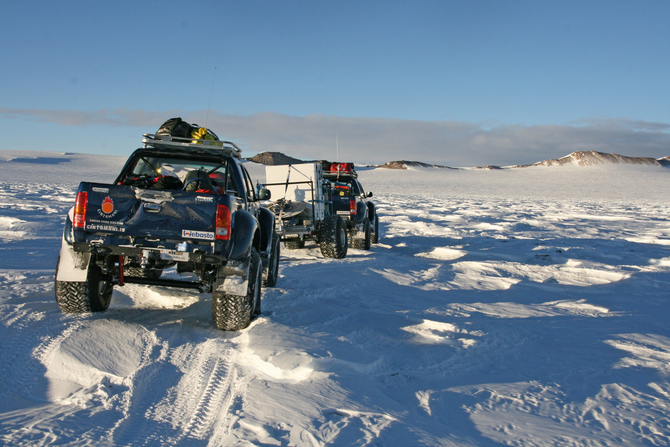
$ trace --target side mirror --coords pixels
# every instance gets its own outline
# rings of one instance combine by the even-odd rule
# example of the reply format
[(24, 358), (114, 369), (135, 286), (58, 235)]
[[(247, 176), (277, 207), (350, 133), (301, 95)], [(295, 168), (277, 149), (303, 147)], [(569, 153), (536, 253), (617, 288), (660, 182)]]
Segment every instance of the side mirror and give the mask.
[(271, 196), (271, 193), (269, 189), (263, 188), (259, 190), (258, 196), (259, 200), (270, 200)]
[(373, 195), (373, 193), (372, 192), (368, 192), (367, 197), (372, 197)]

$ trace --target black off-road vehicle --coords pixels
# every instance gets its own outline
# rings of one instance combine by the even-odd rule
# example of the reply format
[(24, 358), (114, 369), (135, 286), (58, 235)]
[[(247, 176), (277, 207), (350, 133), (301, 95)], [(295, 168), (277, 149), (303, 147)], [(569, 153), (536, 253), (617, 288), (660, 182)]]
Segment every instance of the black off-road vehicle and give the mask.
[(353, 163), (333, 163), (321, 162), (324, 166), (324, 178), (330, 181), (332, 188), (333, 211), (345, 221), (351, 247), (359, 249), (369, 250), (372, 243), (378, 243), (379, 237), (379, 223), (375, 205), (369, 198), (373, 195), (371, 191), (366, 193), (358, 180), (358, 176)]
[[(209, 137), (200, 139), (144, 134), (144, 146), (133, 153), (113, 184), (82, 182), (78, 188), (75, 205), (67, 216), (55, 280), (56, 300), (62, 311), (69, 313), (98, 312), (109, 308), (113, 287), (131, 283), (198, 289), (212, 293), (212, 315), (217, 328), (225, 330), (244, 329), (261, 309), (261, 285), (271, 287), (277, 283), (280, 241), (275, 229), (274, 214), (260, 206), (260, 200), (269, 198), (269, 191), (255, 192), (250, 176), (240, 161), (241, 150), (234, 144)], [(165, 269), (176, 266), (176, 274), (162, 275)]]

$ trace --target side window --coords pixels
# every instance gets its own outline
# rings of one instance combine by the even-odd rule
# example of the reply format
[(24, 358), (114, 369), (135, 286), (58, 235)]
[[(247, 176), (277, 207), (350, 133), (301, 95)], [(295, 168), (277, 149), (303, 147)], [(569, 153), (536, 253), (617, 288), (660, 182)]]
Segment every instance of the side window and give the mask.
[(256, 200), (255, 192), (254, 190), (253, 183), (250, 178), (249, 174), (244, 166), (240, 165), (241, 170), (243, 174), (244, 180), (246, 185), (247, 195), (247, 200), (250, 202), (255, 202)]
[(365, 193), (363, 188), (361, 184), (357, 181), (355, 181), (354, 184), (355, 184), (356, 194), (359, 195), (364, 195)]
[(239, 196), (239, 189), (236, 184), (235, 180), (229, 165), (229, 169), (227, 169), (227, 193), (232, 195)]

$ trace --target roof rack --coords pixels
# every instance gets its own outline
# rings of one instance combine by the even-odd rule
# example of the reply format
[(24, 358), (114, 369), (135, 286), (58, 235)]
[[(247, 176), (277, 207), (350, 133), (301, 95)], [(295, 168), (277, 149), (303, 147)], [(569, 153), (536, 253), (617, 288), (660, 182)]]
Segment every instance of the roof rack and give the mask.
[(227, 155), (237, 158), (241, 158), (241, 149), (234, 143), (228, 141), (224, 141), (204, 139), (198, 139), (177, 137), (166, 135), (149, 134), (145, 133), (141, 142), (147, 147), (154, 147), (158, 146), (167, 147), (202, 149), (210, 149), (222, 151)]

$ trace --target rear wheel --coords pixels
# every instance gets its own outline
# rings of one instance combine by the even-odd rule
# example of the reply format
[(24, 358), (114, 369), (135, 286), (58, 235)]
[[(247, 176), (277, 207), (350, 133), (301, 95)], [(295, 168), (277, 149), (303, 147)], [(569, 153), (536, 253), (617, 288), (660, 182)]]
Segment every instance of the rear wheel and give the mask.
[[(89, 262), (86, 282), (81, 282), (59, 281), (55, 279), (55, 298), (61, 310), (66, 313), (75, 313), (98, 312), (104, 311), (109, 307), (113, 290), (113, 285), (110, 277), (103, 275), (101, 270), (92, 259)], [(58, 266), (56, 272), (56, 279), (58, 276)], [(58, 262), (60, 265), (60, 256)]]
[(214, 288), (212, 292), (212, 316), (215, 324), (219, 329), (229, 331), (238, 331), (247, 327), (250, 323), (253, 315), (260, 315), (261, 288), (262, 272), (260, 256), (256, 250), (252, 248), (249, 260), (250, 264), (248, 278), (247, 296), (240, 296), (227, 294), (218, 290), (219, 286), (223, 283), (224, 277), (217, 277)]
[(338, 215), (329, 215), (326, 218), (320, 231), (319, 243), (322, 254), (324, 257), (333, 258), (343, 258), (347, 255), (348, 246), (346, 226), (343, 220)]

